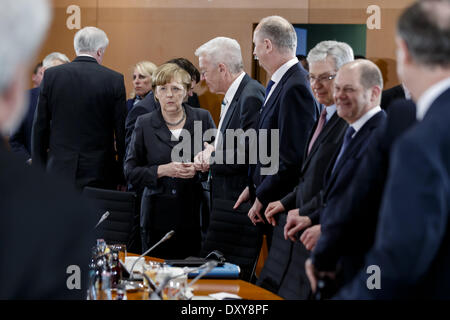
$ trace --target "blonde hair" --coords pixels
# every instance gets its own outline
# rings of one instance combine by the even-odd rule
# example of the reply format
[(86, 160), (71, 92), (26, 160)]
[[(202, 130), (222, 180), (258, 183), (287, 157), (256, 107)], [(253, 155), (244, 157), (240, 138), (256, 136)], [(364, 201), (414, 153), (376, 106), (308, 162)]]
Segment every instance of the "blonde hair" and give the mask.
[(180, 82), (188, 92), (191, 87), (191, 77), (188, 72), (183, 69), (177, 65), (172, 63), (167, 63), (158, 67), (154, 72), (152, 78), (152, 87), (154, 91), (157, 86), (168, 84), (172, 79)]
[[(133, 74), (136, 69), (139, 73), (144, 75), (150, 77), (150, 81), (151, 80), (153, 73), (157, 68), (157, 66), (153, 63), (149, 61), (141, 61), (137, 63), (132, 67), (132, 70)], [(134, 90), (133, 90), (130, 95), (131, 99), (135, 98), (136, 94)]]

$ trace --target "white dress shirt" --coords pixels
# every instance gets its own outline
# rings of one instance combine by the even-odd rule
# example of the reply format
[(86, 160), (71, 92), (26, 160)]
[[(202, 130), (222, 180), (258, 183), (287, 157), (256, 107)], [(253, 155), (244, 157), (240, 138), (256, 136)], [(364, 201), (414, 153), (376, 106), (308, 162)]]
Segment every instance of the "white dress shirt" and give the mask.
[(418, 121), (421, 121), (434, 101), (445, 91), (450, 87), (450, 77), (449, 77), (435, 84), (426, 90), (417, 101), (416, 117)]
[(299, 62), (298, 58), (295, 57), (284, 64), (275, 71), (272, 76), (271, 79), (274, 83), (274, 85), (272, 86), (270, 91), (265, 100), (264, 104), (267, 102), (271, 95), (273, 93), (279, 82), (287, 71), (293, 66)]

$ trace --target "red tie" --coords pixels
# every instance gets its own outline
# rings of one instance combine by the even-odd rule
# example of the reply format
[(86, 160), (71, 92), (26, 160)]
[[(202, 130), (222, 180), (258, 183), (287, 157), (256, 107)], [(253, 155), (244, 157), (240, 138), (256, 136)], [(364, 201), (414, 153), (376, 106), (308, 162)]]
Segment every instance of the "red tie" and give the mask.
[(310, 141), (310, 143), (308, 149), (308, 156), (310, 152), (312, 147), (317, 139), (323, 128), (326, 121), (327, 111), (326, 113), (326, 108), (324, 108), (321, 113), (320, 116), (316, 129)]

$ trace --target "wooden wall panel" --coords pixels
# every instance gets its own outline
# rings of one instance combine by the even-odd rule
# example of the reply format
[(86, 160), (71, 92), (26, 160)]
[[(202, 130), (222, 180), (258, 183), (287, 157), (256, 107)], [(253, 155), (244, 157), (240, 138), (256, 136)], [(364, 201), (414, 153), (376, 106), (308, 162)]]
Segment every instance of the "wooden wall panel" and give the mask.
[[(158, 64), (175, 57), (186, 57), (198, 66), (198, 61), (194, 54), (195, 49), (203, 43), (219, 35), (235, 38), (241, 45), (246, 73), (252, 73), (252, 37), (253, 25), (267, 15), (281, 15), (294, 24), (311, 23), (365, 23), (368, 16), (366, 10), (369, 5), (376, 4), (382, 8), (382, 28), (378, 30), (367, 30), (367, 56), (378, 63), (383, 70), (387, 88), (398, 83), (395, 68), (395, 55), (394, 32), (396, 19), (401, 10), (414, 0), (383, 1), (365, 0), (276, 0), (148, 0), (53, 0), (54, 18), (46, 41), (36, 61), (40, 60), (52, 51), (60, 51), (74, 59), (73, 37), (77, 30), (67, 30), (66, 21), (69, 16), (66, 12), (68, 5), (78, 5), (81, 9), (81, 27), (93, 25), (103, 29), (108, 35), (110, 42), (104, 61), (105, 65), (124, 74), (128, 94), (132, 90), (131, 66), (138, 61), (146, 59)], [(202, 83), (196, 90), (200, 96), (200, 104), (212, 112), (214, 119), (218, 122), (221, 96), (210, 94)]]

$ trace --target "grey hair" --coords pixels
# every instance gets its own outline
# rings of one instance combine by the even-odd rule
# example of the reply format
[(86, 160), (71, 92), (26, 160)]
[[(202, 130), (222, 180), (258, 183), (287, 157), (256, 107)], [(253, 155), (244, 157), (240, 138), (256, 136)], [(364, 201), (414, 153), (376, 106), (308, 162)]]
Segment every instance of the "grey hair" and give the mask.
[(89, 26), (80, 30), (75, 34), (74, 41), (74, 48), (77, 56), (83, 53), (94, 53), (100, 49), (105, 49), (109, 43), (109, 39), (104, 31), (95, 27)]
[(360, 83), (365, 89), (369, 89), (375, 86), (379, 86), (382, 91), (383, 87), (383, 79), (382, 74), (379, 68), (376, 64), (369, 60), (358, 59), (353, 62), (357, 64), (360, 71)]
[(64, 63), (69, 63), (70, 61), (68, 57), (64, 54), (59, 52), (53, 52), (49, 54), (44, 58), (42, 63), (44, 68), (46, 68), (51, 67), (54, 61), (58, 61), (58, 60)]
[(260, 37), (269, 39), (272, 43), (279, 51), (283, 53), (287, 53), (295, 55), (297, 46), (297, 35), (294, 28), (292, 24), (284, 18), (279, 16), (270, 16), (262, 19), (258, 25), (257, 30)]
[(415, 3), (404, 11), (398, 20), (397, 29), (398, 34), (406, 43), (409, 51), (413, 59), (424, 65), (450, 67), (450, 0), (428, 0)]
[(50, 6), (46, 0), (2, 0), (0, 14), (0, 41), (4, 44), (0, 46), (0, 94), (3, 93), (13, 79), (18, 67), (29, 62), (35, 54), (48, 28), (51, 17)]
[(225, 37), (217, 37), (211, 40), (210, 40), (202, 45), (195, 51), (195, 55), (199, 57), (203, 55), (207, 56), (211, 63), (218, 65), (220, 63), (225, 64), (229, 69), (232, 74), (237, 74), (243, 70), (243, 61), (242, 57), (241, 48), (238, 42), (234, 39), (229, 38)]
[(316, 62), (323, 61), (328, 57), (332, 58), (334, 62), (336, 71), (340, 69), (343, 65), (350, 62), (354, 60), (354, 54), (353, 50), (347, 43), (329, 40), (320, 42), (312, 49), (308, 52), (307, 60), (309, 64)]

